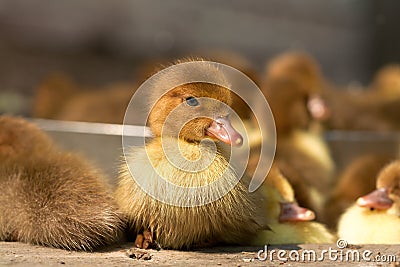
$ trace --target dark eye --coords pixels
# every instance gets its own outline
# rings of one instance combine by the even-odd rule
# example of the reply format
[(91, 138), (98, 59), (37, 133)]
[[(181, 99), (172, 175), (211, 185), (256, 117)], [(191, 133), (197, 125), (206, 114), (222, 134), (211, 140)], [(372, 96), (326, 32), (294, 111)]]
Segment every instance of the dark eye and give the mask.
[(198, 106), (199, 104), (198, 100), (194, 97), (190, 97), (186, 98), (186, 103), (190, 106)]

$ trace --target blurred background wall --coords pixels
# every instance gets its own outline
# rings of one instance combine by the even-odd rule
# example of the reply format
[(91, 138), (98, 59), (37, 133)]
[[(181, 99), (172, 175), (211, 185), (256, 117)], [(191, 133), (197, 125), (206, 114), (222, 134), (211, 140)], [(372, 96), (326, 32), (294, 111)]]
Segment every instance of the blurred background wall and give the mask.
[(400, 61), (399, 1), (391, 0), (316, 0), (302, 1), (260, 0), (204, 1), (162, 0), (74, 0), (62, 1), (40, 0), (0, 0), (0, 92), (18, 92), (28, 96), (33, 95), (33, 89), (47, 74), (57, 71), (67, 72), (80, 82), (97, 85), (120, 80), (135, 80), (135, 69), (148, 59), (169, 58), (216, 49), (228, 49), (241, 53), (252, 61), (258, 70), (262, 70), (266, 60), (278, 53), (289, 49), (306, 50), (320, 62), (324, 73), (330, 80), (339, 85), (346, 85), (353, 82), (364, 84), (369, 82), (374, 71), (385, 63)]

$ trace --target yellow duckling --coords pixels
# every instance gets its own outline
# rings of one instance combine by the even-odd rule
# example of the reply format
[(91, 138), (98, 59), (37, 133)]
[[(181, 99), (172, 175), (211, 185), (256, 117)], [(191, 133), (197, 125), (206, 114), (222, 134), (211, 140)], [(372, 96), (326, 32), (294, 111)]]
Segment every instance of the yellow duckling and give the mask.
[[(165, 93), (154, 105), (149, 116), (148, 124), (156, 137), (144, 147), (134, 148), (127, 157), (128, 164), (122, 166), (119, 184), (115, 194), (119, 205), (129, 222), (138, 247), (147, 248), (155, 239), (163, 248), (178, 249), (186, 249), (196, 246), (201, 246), (213, 243), (248, 244), (251, 235), (255, 234), (264, 219), (264, 209), (258, 209), (261, 195), (256, 193), (250, 194), (242, 181), (238, 182), (238, 177), (221, 151), (218, 140), (231, 145), (241, 145), (242, 137), (232, 126), (228, 116), (230, 112), (224, 104), (230, 105), (232, 101), (231, 93), (227, 88), (203, 82), (197, 82), (179, 86)], [(146, 193), (138, 183), (146, 184), (148, 190), (158, 193), (174, 205), (158, 200)], [(224, 183), (218, 183), (203, 190), (201, 194), (187, 194), (187, 189), (205, 186), (222, 179)], [(222, 194), (214, 201), (210, 201), (215, 195), (226, 190), (226, 185), (235, 185), (226, 194)], [(209, 65), (204, 71), (223, 76), (221, 72)], [(171, 184), (180, 186), (172, 188), (166, 183), (157, 182), (156, 173)], [(196, 166), (207, 166), (199, 170), (184, 169), (194, 161)], [(181, 155), (190, 161), (175, 165), (173, 161), (181, 159)], [(212, 117), (206, 118), (201, 115), (203, 110), (212, 111)], [(128, 169), (135, 171), (140, 177), (133, 177)], [(218, 100), (210, 102), (206, 101), (203, 97)], [(187, 119), (193, 114), (196, 119)], [(155, 92), (160, 88), (152, 88)], [(173, 149), (176, 145), (180, 149)]]
[(384, 167), (378, 176), (376, 186), (376, 190), (369, 194), (359, 198), (356, 203), (345, 212), (341, 217), (338, 226), (338, 236), (350, 243), (355, 244), (400, 244), (400, 161), (398, 160)]
[(327, 224), (329, 228), (336, 229), (340, 215), (356, 201), (358, 197), (372, 191), (376, 186), (376, 177), (382, 168), (393, 160), (393, 157), (388, 155), (372, 154), (367, 154), (356, 158), (348, 165), (338, 177), (338, 181), (330, 193), (324, 206), (322, 221)]
[(315, 217), (314, 212), (305, 208), (300, 207), (296, 202), (293, 189), (287, 180), (280, 172), (278, 168), (273, 167), (268, 176), (261, 189), (265, 195), (268, 212), (268, 226), (271, 230), (263, 230), (258, 233), (253, 245), (278, 244), (291, 244), (314, 243), (330, 243), (334, 242), (335, 238), (327, 229), (324, 225), (316, 222), (311, 222)]
[[(278, 56), (268, 63), (264, 81), (261, 87), (268, 101), (275, 119), (277, 134), (277, 140), (276, 161), (286, 161), (285, 166), (279, 166), (293, 187), (297, 196), (310, 196), (307, 202), (298, 197), (299, 204), (313, 210), (319, 215), (322, 210), (325, 196), (331, 187), (335, 166), (328, 147), (319, 129), (321, 126), (320, 122), (328, 118), (330, 114), (329, 110), (321, 96), (324, 86), (324, 80), (317, 64), (312, 57), (306, 54), (293, 52), (289, 52)], [(308, 186), (305, 191), (292, 181), (292, 175), (286, 175), (287, 170), (286, 166), (298, 173)]]

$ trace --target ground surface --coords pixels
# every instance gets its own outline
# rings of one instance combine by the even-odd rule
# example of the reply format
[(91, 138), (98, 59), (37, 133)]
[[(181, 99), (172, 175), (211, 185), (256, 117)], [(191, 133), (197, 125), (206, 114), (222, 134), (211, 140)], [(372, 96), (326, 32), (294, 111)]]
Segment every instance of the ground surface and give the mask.
[[(264, 261), (260, 261), (257, 257), (257, 252), (262, 248), (236, 247), (222, 247), (192, 251), (175, 251), (163, 250), (159, 251), (151, 250), (147, 251), (139, 250), (129, 250), (134, 244), (129, 243), (111, 248), (103, 251), (91, 253), (67, 251), (19, 243), (13, 242), (0, 242), (0, 266), (93, 266), (136, 266), (134, 265), (147, 266), (153, 265), (162, 266), (332, 266), (336, 265), (349, 266), (399, 266), (400, 256), (400, 245), (391, 246), (375, 245), (349, 246), (341, 251), (335, 244), (329, 245), (298, 245), (275, 247), (268, 247), (268, 258)], [(273, 262), (270, 259), (272, 249), (278, 250), (283, 248), (286, 251), (284, 257), (289, 257), (289, 252), (294, 259), (298, 252), (301, 261), (281, 260), (278, 259), (275, 252)], [(314, 260), (308, 261), (308, 255), (306, 251), (315, 250), (317, 258), (321, 257), (321, 253), (324, 249), (329, 251), (329, 247), (332, 250), (339, 250), (338, 254), (333, 253), (330, 258), (327, 252), (323, 261)], [(360, 256), (360, 261), (352, 261), (353, 257), (349, 256), (350, 261), (346, 260), (346, 253), (350, 255), (349, 251), (357, 251)], [(388, 255), (393, 255), (397, 257), (397, 263), (389, 262)], [(305, 254), (305, 261), (301, 260), (302, 254)], [(343, 252), (342, 260), (340, 260), (340, 251)], [(363, 252), (366, 258), (362, 258)], [(377, 262), (378, 258), (381, 262)], [(335, 261), (335, 254), (337, 258)]]

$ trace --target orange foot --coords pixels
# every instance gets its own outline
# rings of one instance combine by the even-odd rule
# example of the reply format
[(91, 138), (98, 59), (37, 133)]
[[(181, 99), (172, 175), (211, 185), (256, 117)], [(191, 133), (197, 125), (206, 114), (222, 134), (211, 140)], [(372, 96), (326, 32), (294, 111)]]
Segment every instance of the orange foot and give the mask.
[(135, 242), (135, 247), (145, 249), (158, 248), (158, 246), (156, 242), (154, 241), (152, 232), (150, 230), (146, 230), (142, 233), (137, 235)]

